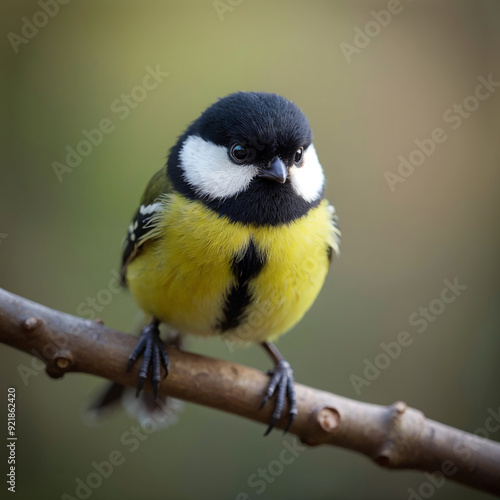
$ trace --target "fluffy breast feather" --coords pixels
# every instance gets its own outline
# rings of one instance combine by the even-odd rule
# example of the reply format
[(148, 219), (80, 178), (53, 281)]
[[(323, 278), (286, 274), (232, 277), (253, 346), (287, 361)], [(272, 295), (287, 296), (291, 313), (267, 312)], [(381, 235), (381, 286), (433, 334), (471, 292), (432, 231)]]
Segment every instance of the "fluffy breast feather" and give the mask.
[(332, 224), (332, 213), (326, 200), (303, 217), (287, 225), (265, 227), (232, 222), (226, 217), (220, 216), (198, 201), (189, 200), (178, 194), (171, 194), (164, 202), (165, 208), (156, 214), (155, 228), (156, 236), (127, 268), (127, 282), (141, 309), (182, 332), (203, 335), (220, 334), (228, 299), (238, 283), (234, 262), (247, 251), (251, 241), (264, 263), (256, 275), (249, 273), (247, 286), (250, 299), (237, 323), (223, 334), (241, 341), (256, 341), (271, 340), (293, 327), (311, 306), (322, 286), (328, 270), (328, 250), (331, 246), (337, 251), (337, 231)]

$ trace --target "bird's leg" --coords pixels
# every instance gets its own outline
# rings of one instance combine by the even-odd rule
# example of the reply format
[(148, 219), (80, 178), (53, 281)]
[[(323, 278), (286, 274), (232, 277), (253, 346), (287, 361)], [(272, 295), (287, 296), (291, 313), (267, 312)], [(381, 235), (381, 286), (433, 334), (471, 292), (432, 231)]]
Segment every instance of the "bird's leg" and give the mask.
[(155, 399), (157, 398), (159, 384), (161, 380), (161, 365), (165, 370), (165, 378), (168, 374), (168, 357), (167, 350), (164, 343), (160, 340), (159, 324), (159, 320), (153, 317), (152, 321), (141, 330), (140, 338), (129, 357), (126, 371), (130, 371), (138, 357), (143, 353), (143, 359), (139, 373), (136, 397), (139, 396), (145, 381), (148, 375), (149, 368), (151, 367), (150, 379), (152, 384)]
[(262, 345), (266, 351), (274, 361), (275, 365), (274, 369), (267, 371), (271, 378), (260, 407), (261, 409), (271, 397), (276, 393), (276, 401), (270, 424), (264, 435), (268, 435), (282, 415), (286, 400), (289, 402), (288, 421), (285, 431), (285, 434), (289, 429), (298, 412), (297, 407), (294, 384), (293, 371), (290, 366), (272, 342), (263, 342)]

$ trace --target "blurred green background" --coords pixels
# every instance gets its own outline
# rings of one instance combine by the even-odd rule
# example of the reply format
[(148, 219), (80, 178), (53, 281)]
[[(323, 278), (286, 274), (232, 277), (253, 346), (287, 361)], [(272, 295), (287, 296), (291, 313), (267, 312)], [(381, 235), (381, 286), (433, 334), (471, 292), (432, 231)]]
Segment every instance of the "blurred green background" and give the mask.
[[(122, 239), (147, 180), (163, 164), (166, 153), (189, 122), (217, 98), (237, 90), (274, 91), (293, 100), (304, 110), (313, 127), (316, 148), (328, 177), (327, 197), (337, 208), (343, 233), (342, 250), (315, 305), (302, 322), (278, 343), (300, 382), (364, 401), (386, 404), (402, 399), (429, 417), (471, 432), (484, 426), (490, 410), (499, 411), (500, 294), (498, 257), (500, 253), (500, 128), (500, 92), (498, 88), (465, 118), (445, 121), (446, 111), (475, 93), (479, 75), (500, 82), (500, 4), (496, 1), (401, 2), (398, 13), (384, 26), (368, 24), (371, 39), (358, 34), (389, 2), (249, 0), (238, 1), (70, 1), (29, 39), (14, 48), (11, 33), (22, 36), (23, 25), (43, 10), (37, 2), (7, 0), (1, 4), (2, 62), (2, 147), (0, 187), (0, 287), (74, 315), (80, 304), (104, 291), (118, 266)], [(261, 494), (246, 481), (260, 468), (267, 468), (283, 448), (281, 432), (262, 440), (263, 427), (247, 420), (188, 404), (178, 425), (149, 437), (132, 453), (119, 440), (136, 423), (122, 412), (97, 427), (86, 427), (81, 416), (87, 400), (104, 381), (86, 375), (69, 375), (55, 382), (41, 372), (23, 384), (18, 366), (31, 366), (30, 356), (0, 345), (1, 394), (6, 401), (6, 386), (17, 387), (18, 443), (17, 498), (60, 498), (65, 493), (75, 496), (76, 478), (86, 479), (94, 462), (106, 461), (115, 449), (126, 459), (91, 495), (91, 499), (234, 499), (243, 491), (251, 498), (324, 499), (404, 499), (426, 481), (422, 473), (385, 471), (361, 456), (333, 447), (303, 451)], [(380, 343), (394, 341), (400, 331), (409, 331), (414, 342), (358, 395), (352, 383), (352, 374), (362, 377), (366, 359), (372, 362), (381, 351)], [(52, 168), (53, 161), (64, 163), (67, 145), (73, 148), (106, 117), (116, 126), (60, 183)], [(439, 126), (448, 138), (392, 192), (385, 172), (397, 173), (399, 154), (405, 158)], [(455, 280), (468, 288), (419, 334), (408, 317), (440, 296), (444, 279)], [(267, 370), (270, 363), (258, 347), (230, 353), (221, 341), (193, 339), (188, 349)], [(170, 74), (125, 116), (112, 110), (113, 103), (141, 83), (148, 65)], [(129, 293), (122, 291), (97, 314), (107, 325), (130, 332), (137, 310)], [(433, 494), (439, 499), (480, 499), (489, 497), (448, 481)], [(341, 47), (354, 46), (356, 33), (358, 46), (348, 62)], [(500, 440), (499, 431), (490, 433), (491, 439)], [(474, 98), (465, 102), (474, 109)]]

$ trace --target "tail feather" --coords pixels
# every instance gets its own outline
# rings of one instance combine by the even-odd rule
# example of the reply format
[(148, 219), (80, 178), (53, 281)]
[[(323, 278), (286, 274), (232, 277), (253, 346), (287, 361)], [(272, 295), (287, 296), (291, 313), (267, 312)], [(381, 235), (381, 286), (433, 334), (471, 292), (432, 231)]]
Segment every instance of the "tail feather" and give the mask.
[(125, 390), (125, 386), (113, 382), (109, 382), (105, 386), (90, 403), (87, 409), (86, 416), (89, 418), (97, 420), (112, 411), (116, 409), (121, 402), (122, 397)]

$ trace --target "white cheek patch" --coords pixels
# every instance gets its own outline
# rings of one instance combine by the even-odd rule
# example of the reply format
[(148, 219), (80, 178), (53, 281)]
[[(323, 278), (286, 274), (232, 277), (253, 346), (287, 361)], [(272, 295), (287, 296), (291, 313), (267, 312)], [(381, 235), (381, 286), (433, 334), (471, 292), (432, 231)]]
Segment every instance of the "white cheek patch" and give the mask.
[(204, 140), (198, 136), (189, 136), (184, 143), (179, 154), (180, 166), (183, 171), (183, 177), (196, 191), (200, 195), (215, 199), (225, 198), (234, 196), (246, 190), (258, 172), (256, 167), (249, 165), (236, 165), (229, 158), (226, 148)]
[(290, 169), (290, 177), (292, 186), (295, 192), (307, 202), (311, 202), (318, 199), (321, 195), (325, 180), (322, 168), (318, 158), (313, 143), (304, 152), (303, 166), (299, 167), (293, 166)]

